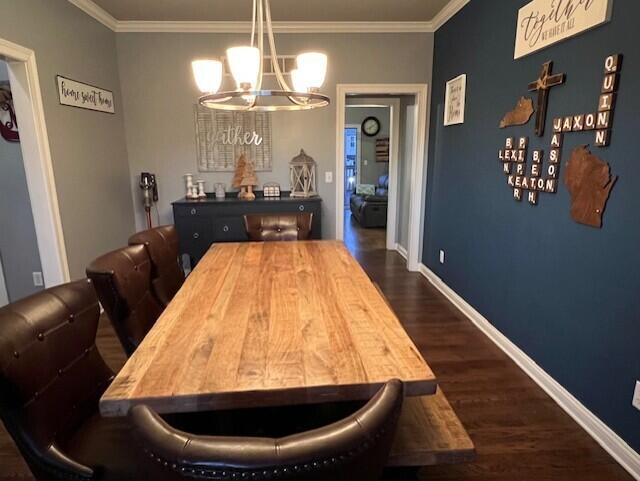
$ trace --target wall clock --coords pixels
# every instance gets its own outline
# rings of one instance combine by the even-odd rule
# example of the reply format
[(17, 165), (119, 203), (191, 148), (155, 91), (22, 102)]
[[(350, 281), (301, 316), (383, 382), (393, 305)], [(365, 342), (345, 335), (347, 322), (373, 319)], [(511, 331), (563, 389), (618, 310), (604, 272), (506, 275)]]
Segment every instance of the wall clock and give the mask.
[(370, 137), (376, 136), (380, 131), (380, 124), (379, 120), (375, 117), (371, 116), (366, 118), (362, 123), (362, 132), (366, 135)]

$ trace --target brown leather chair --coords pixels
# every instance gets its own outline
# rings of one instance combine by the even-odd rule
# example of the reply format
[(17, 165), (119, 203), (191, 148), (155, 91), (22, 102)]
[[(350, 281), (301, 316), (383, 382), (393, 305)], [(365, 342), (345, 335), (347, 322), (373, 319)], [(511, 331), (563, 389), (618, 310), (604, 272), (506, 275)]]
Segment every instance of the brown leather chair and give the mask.
[(311, 213), (302, 213), (298, 214), (253, 214), (244, 216), (245, 226), (248, 236), (251, 241), (287, 241), (306, 240), (310, 238), (312, 226), (313, 216)]
[(97, 298), (90, 281), (85, 280), (51, 288), (0, 309), (0, 417), (37, 480), (128, 480), (140, 479), (137, 473), (131, 474), (132, 467), (136, 469), (148, 460), (139, 455), (135, 461), (130, 446), (130, 431), (127, 419), (101, 418), (98, 412), (98, 400), (114, 376), (106, 365), (96, 347), (95, 340), (100, 312)]
[(87, 276), (92, 280), (100, 301), (111, 322), (127, 355), (131, 355), (144, 338), (162, 312), (163, 308), (152, 292), (151, 281), (151, 262), (144, 245), (136, 245), (115, 250), (96, 259), (86, 269)]
[(291, 481), (372, 481), (379, 479), (388, 458), (403, 400), (403, 384), (395, 379), (381, 389), (371, 401), (353, 415), (328, 426), (278, 439), (267, 438), (218, 437), (192, 435), (172, 428), (146, 406), (136, 406), (130, 412), (132, 428), (140, 449), (166, 469), (165, 479), (180, 480), (190, 478), (224, 480), (241, 479), (258, 480), (284, 479)]
[(145, 245), (152, 264), (151, 278), (153, 292), (162, 305), (166, 307), (183, 284), (185, 277), (178, 260), (179, 255), (178, 236), (174, 225), (166, 225), (136, 233), (128, 239), (128, 245)]

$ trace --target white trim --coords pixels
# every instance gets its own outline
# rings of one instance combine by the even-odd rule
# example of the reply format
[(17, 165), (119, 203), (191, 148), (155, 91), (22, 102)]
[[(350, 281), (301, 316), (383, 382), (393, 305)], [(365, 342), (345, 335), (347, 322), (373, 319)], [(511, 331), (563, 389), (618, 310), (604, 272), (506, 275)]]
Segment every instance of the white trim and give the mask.
[(407, 260), (408, 254), (406, 248), (404, 248), (401, 244), (397, 243), (395, 245), (395, 250), (406, 260)]
[[(282, 22), (274, 21), (272, 30), (276, 33), (311, 33), (320, 34), (343, 33), (431, 33), (435, 32), (432, 22), (326, 22), (300, 21)], [(115, 32), (144, 33), (251, 33), (251, 23), (243, 21), (118, 21), (115, 27)]]
[(483, 316), (454, 291), (441, 279), (425, 265), (420, 264), (420, 273), (493, 342), (503, 351), (601, 446), (625, 469), (637, 480), (640, 480), (640, 454), (635, 451), (619, 436), (546, 372), (533, 360), (498, 330)]
[(21, 147), (33, 215), (45, 286), (50, 287), (70, 280), (68, 263), (52, 163), (38, 73), (34, 51), (0, 38), (0, 56), (5, 57), (7, 61), (15, 108), (20, 125)]
[(337, 84), (336, 89), (336, 229), (336, 239), (340, 240), (344, 239), (344, 210), (341, 199), (344, 182), (344, 134), (346, 95), (351, 94), (374, 95), (414, 95), (416, 99), (414, 142), (410, 173), (411, 179), (408, 232), (409, 236), (407, 269), (411, 271), (418, 271), (420, 262), (422, 229), (424, 218), (424, 203), (426, 179), (426, 165), (427, 161), (425, 145), (428, 140), (427, 131), (429, 101), (427, 84)]
[(432, 21), (434, 33), (452, 18), (465, 6), (471, 1), (469, 0), (451, 0), (434, 18)]
[[(345, 33), (434, 33), (471, 0), (451, 0), (431, 21), (361, 22), (356, 21), (344, 22), (319, 22), (307, 21), (273, 22), (273, 28), (275, 33), (314, 33), (318, 34)], [(115, 32), (144, 33), (246, 33), (251, 31), (251, 22), (239, 21), (119, 21), (92, 0), (67, 0), (72, 4), (79, 8), (84, 12)]]
[(399, 186), (399, 181), (400, 171), (399, 167), (400, 131), (400, 99), (388, 99), (380, 98), (378, 99), (363, 99), (363, 104), (355, 104), (345, 105), (346, 108), (387, 107), (390, 109), (390, 126), (389, 130), (390, 146), (390, 154), (388, 170), (389, 180), (387, 215), (386, 242), (386, 250), (394, 250), (398, 236)]
[(67, 0), (72, 4), (113, 31), (117, 31), (119, 22), (109, 13), (91, 0)]

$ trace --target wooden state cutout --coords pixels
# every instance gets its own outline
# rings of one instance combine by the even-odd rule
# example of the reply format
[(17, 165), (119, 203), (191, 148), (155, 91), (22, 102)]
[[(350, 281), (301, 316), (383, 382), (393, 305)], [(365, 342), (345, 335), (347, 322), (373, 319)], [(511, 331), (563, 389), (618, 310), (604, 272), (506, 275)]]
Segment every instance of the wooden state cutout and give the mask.
[(514, 109), (506, 113), (500, 123), (500, 128), (505, 128), (513, 126), (518, 126), (527, 124), (530, 120), (535, 110), (534, 108), (532, 98), (522, 97), (518, 101)]
[(571, 196), (571, 217), (578, 223), (598, 228), (602, 228), (602, 217), (612, 189), (617, 181), (617, 176), (612, 176), (609, 164), (605, 162), (590, 152), (586, 146), (582, 146), (573, 150), (566, 167), (564, 182)]

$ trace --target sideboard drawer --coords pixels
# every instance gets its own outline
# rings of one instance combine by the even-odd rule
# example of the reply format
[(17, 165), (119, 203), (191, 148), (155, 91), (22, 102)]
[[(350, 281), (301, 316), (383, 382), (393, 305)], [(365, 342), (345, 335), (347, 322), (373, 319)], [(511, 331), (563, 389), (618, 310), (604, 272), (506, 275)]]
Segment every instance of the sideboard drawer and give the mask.
[(192, 258), (193, 266), (201, 259), (213, 242), (213, 233), (210, 219), (204, 218), (184, 218), (176, 219), (176, 224), (179, 236), (180, 252), (189, 254)]
[(174, 206), (174, 215), (177, 217), (209, 217), (212, 213), (211, 206), (207, 205), (186, 205)]
[(235, 216), (235, 217), (217, 217), (214, 224), (214, 242), (240, 242), (248, 240), (244, 223), (244, 217)]

